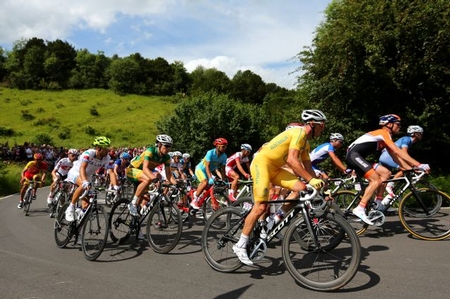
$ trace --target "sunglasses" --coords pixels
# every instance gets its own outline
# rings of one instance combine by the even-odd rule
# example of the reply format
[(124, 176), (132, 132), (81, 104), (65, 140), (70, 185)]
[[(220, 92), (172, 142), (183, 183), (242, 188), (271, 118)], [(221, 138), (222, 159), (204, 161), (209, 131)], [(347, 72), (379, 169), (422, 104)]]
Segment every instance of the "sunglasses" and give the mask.
[(164, 147), (168, 148), (172, 148), (172, 145), (166, 144), (162, 144)]

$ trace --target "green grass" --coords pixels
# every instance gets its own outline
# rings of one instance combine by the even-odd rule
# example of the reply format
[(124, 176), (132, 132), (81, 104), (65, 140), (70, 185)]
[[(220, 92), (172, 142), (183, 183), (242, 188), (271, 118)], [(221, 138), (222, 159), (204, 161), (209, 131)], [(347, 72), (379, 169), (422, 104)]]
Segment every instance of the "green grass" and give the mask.
[[(120, 96), (108, 90), (97, 89), (85, 90), (66, 90), (57, 92), (45, 91), (21, 90), (5, 88), (0, 88), (0, 128), (13, 130), (14, 136), (0, 136), (0, 144), (8, 141), (10, 145), (33, 141), (37, 134), (47, 134), (52, 137), (53, 145), (68, 147), (89, 147), (95, 135), (105, 135), (111, 138), (112, 146), (141, 146), (153, 143), (157, 134), (155, 122), (174, 110), (177, 105), (172, 102), (166, 101), (161, 97), (152, 96), (152, 97), (132, 95)], [(68, 138), (64, 139), (64, 133), (70, 132)]]

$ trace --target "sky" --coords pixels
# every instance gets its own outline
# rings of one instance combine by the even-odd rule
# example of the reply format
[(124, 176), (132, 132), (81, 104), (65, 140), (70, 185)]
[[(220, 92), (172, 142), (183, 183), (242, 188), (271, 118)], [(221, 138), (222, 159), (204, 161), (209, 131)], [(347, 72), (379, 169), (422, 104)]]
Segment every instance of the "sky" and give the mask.
[(310, 46), (317, 27), (323, 20), (323, 12), (332, 0), (176, 0), (3, 0), (0, 11), (0, 47), (6, 50), (11, 50), (15, 41), (37, 37), (49, 42), (59, 39), (67, 42), (77, 50), (86, 49), (95, 54), (101, 50), (110, 58), (115, 54), (122, 57), (139, 52), (143, 57), (151, 59), (162, 57), (170, 63), (181, 61), (190, 73), (200, 65), (206, 68), (215, 68), (226, 73), (231, 80), (237, 71), (250, 70), (261, 77), (265, 83), (273, 83), (289, 89), (295, 88), (299, 73), (294, 71), (300, 66), (300, 61), (294, 57), (306, 46)]

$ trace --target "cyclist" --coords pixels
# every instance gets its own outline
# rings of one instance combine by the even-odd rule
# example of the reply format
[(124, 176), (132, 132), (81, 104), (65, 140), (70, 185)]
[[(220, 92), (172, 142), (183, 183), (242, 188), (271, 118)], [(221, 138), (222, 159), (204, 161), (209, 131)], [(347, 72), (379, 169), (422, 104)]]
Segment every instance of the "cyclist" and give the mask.
[[(92, 145), (96, 148), (88, 149), (82, 153), (69, 171), (66, 180), (78, 186), (78, 187), (74, 192), (72, 196), (71, 202), (65, 213), (65, 217), (67, 221), (74, 221), (75, 217), (75, 208), (79, 198), (91, 185), (90, 181), (93, 174), (99, 169), (108, 165), (110, 161), (110, 156), (108, 155), (109, 147), (111, 142), (109, 138), (102, 136), (100, 136), (95, 138)], [(81, 207), (84, 211), (89, 205), (89, 199), (85, 196), (82, 200)]]
[(322, 144), (318, 146), (309, 154), (311, 160), (312, 166), (317, 176), (323, 179), (327, 179), (330, 177), (323, 170), (319, 169), (318, 165), (329, 157), (330, 157), (334, 165), (341, 170), (344, 174), (348, 174), (352, 172), (352, 169), (347, 169), (335, 153), (335, 150), (340, 148), (344, 142), (344, 138), (342, 134), (338, 133), (331, 133), (330, 137), (330, 141)]
[(44, 185), (46, 173), (47, 173), (48, 165), (44, 160), (43, 154), (39, 153), (35, 153), (33, 156), (33, 161), (28, 162), (22, 171), (21, 176), (20, 183), (22, 186), (20, 192), (20, 201), (18, 205), (18, 209), (21, 209), (23, 206), (23, 198), (28, 187), (29, 181), (33, 180), (36, 182), (34, 188), (32, 192), (32, 197), (34, 201), (36, 198), (36, 189)]
[(125, 169), (130, 165), (130, 161), (131, 157), (127, 152), (123, 152), (120, 154), (120, 158), (115, 161), (112, 168), (108, 170), (109, 177), (110, 179), (110, 183), (109, 190), (119, 190), (119, 186), (118, 181), (125, 176)]
[(172, 184), (176, 184), (176, 180), (172, 177), (172, 173), (170, 170), (170, 157), (168, 153), (172, 147), (173, 141), (171, 137), (163, 134), (156, 136), (156, 142), (155, 146), (151, 146), (137, 156), (131, 161), (129, 166), (126, 170), (127, 179), (131, 182), (138, 185), (137, 186), (135, 193), (131, 202), (128, 206), (130, 213), (134, 216), (138, 216), (138, 206), (143, 206), (147, 203), (145, 202), (141, 204), (142, 196), (151, 182), (159, 181), (161, 177), (155, 168), (164, 163), (166, 177)]
[[(424, 129), (417, 125), (410, 125), (407, 129), (408, 135), (402, 137), (398, 139), (395, 143), (397, 147), (406, 152), (408, 152), (409, 147), (415, 143), (422, 140)], [(392, 171), (397, 171), (394, 176), (394, 178), (402, 177), (403, 173), (400, 166), (391, 157), (386, 149), (383, 149), (382, 153), (379, 159), (379, 163), (383, 166), (387, 168)], [(387, 194), (381, 203), (386, 206), (395, 195), (393, 191), (394, 182), (389, 182), (386, 187)]]
[(207, 152), (205, 156), (195, 168), (195, 175), (199, 184), (196, 190), (193, 195), (194, 197), (190, 204), (192, 208), (199, 210), (198, 201), (201, 196), (202, 192), (208, 187), (214, 184), (214, 180), (213, 173), (219, 169), (222, 178), (225, 178), (225, 173), (224, 166), (226, 165), (227, 157), (225, 153), (226, 149), (228, 145), (228, 141), (224, 138), (218, 138), (214, 140), (213, 144), (215, 147)]
[(170, 168), (175, 179), (181, 179), (182, 177), (182, 170), (183, 166), (181, 162), (182, 154), (180, 151), (174, 151), (173, 154), (170, 164)]
[(388, 114), (380, 117), (379, 122), (381, 128), (367, 133), (356, 139), (348, 148), (345, 160), (348, 166), (355, 170), (357, 174), (368, 179), (369, 183), (365, 190), (358, 206), (353, 209), (352, 213), (369, 225), (373, 225), (373, 223), (366, 215), (365, 209), (372, 195), (376, 192), (376, 199), (380, 204), (384, 190), (381, 182), (390, 178), (390, 171), (382, 165), (376, 165), (366, 160), (367, 156), (385, 148), (389, 154), (399, 165), (405, 169), (411, 169), (411, 167), (417, 166), (426, 170), (430, 169), (428, 165), (419, 163), (405, 152), (399, 149), (392, 140), (392, 136), (399, 133), (401, 126), (401, 120), (399, 116), (394, 114)]
[(73, 166), (73, 164), (76, 159), (78, 155), (78, 151), (75, 149), (68, 149), (68, 157), (63, 158), (59, 159), (51, 173), (53, 181), (50, 187), (50, 191), (47, 200), (48, 207), (51, 207), (52, 203), (53, 203), (54, 199), (53, 200), (55, 190), (58, 184), (61, 180), (65, 180), (69, 171)]
[(184, 177), (185, 178), (186, 178), (190, 177), (195, 178), (194, 172), (193, 172), (192, 168), (191, 157), (189, 153), (185, 153), (182, 155), (182, 159), (181, 162), (183, 166), (182, 173)]
[(229, 197), (232, 201), (236, 200), (234, 196), (237, 192), (238, 185), (238, 181), (240, 177), (238, 173), (235, 170), (236, 166), (239, 171), (246, 179), (250, 179), (250, 174), (245, 171), (242, 165), (245, 164), (248, 171), (250, 169), (250, 162), (249, 157), (252, 151), (252, 147), (248, 144), (241, 144), (241, 151), (237, 152), (229, 157), (226, 162), (225, 172), (228, 178), (232, 179), (231, 186), (229, 190)]
[[(234, 252), (242, 263), (249, 265), (254, 264), (248, 257), (246, 248), (248, 244), (250, 234), (259, 218), (265, 214), (268, 207), (269, 193), (269, 188), (271, 183), (275, 185), (295, 191), (306, 190), (306, 185), (297, 177), (301, 177), (315, 188), (320, 188), (324, 186), (324, 181), (317, 178), (312, 168), (309, 156), (310, 146), (308, 139), (320, 136), (324, 129), (326, 117), (320, 110), (305, 110), (301, 113), (304, 126), (298, 126), (290, 128), (277, 135), (265, 145), (260, 150), (252, 162), (250, 171), (253, 178), (254, 206), (247, 217), (239, 240), (233, 247)], [(293, 204), (282, 205), (281, 210), (284, 212), (289, 211)], [(283, 168), (286, 164), (290, 167), (294, 174)]]

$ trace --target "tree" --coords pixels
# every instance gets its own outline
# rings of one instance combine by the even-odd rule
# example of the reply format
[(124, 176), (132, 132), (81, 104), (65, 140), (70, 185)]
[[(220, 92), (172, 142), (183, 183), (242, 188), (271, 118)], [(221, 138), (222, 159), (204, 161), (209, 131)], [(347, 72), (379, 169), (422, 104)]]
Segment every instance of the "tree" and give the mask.
[(231, 81), (225, 73), (214, 68), (206, 69), (202, 66), (198, 66), (190, 75), (192, 82), (190, 90), (190, 94), (195, 95), (212, 92), (213, 93), (226, 94), (230, 92), (231, 86)]
[(131, 58), (125, 58), (121, 59), (117, 59), (112, 61), (110, 66), (108, 70), (108, 74), (110, 77), (109, 85), (110, 89), (119, 94), (127, 94), (134, 93), (137, 88), (136, 83), (137, 77), (140, 72), (139, 64)]
[[(393, 112), (401, 116), (405, 125), (418, 124), (425, 127), (427, 137), (421, 142), (422, 150), (413, 152), (419, 161), (427, 161), (439, 168), (442, 163), (436, 157), (446, 157), (444, 150), (450, 145), (450, 125), (443, 111), (447, 110), (450, 89), (445, 82), (450, 81), (450, 57), (448, 49), (450, 48), (450, 2), (442, 0), (429, 1), (411, 0), (381, 1), (377, 0), (335, 0), (325, 10), (325, 20), (318, 28), (312, 46), (298, 54), (304, 73), (299, 79), (299, 88), (318, 108), (322, 108), (330, 119), (329, 126), (345, 135), (350, 141), (363, 132), (377, 128), (378, 116)], [(429, 152), (432, 148), (434, 155), (430, 157)]]
[(259, 75), (255, 74), (249, 70), (243, 71), (245, 72), (239, 71), (237, 72), (231, 81), (232, 85), (230, 94), (232, 98), (240, 100), (246, 103), (257, 104), (262, 104), (264, 99), (267, 94), (266, 89), (266, 85), (262, 79)]
[(252, 105), (231, 101), (228, 95), (220, 95), (213, 93), (208, 93), (201, 96), (183, 101), (175, 110), (171, 115), (156, 123), (159, 132), (170, 135), (174, 140), (176, 150), (187, 151), (197, 160), (203, 157), (205, 153), (205, 149), (212, 148), (212, 143), (215, 138), (222, 137), (226, 138), (229, 142), (229, 153), (238, 150), (241, 143), (248, 143), (257, 148), (268, 139), (266, 132), (266, 119), (265, 115), (260, 108), (256, 108)]
[(67, 87), (72, 71), (76, 65), (76, 60), (77, 53), (73, 47), (68, 43), (58, 39), (55, 41), (51, 41), (47, 43), (46, 59), (44, 63), (44, 67), (46, 74), (46, 82), (54, 82), (58, 83), (62, 87)]

